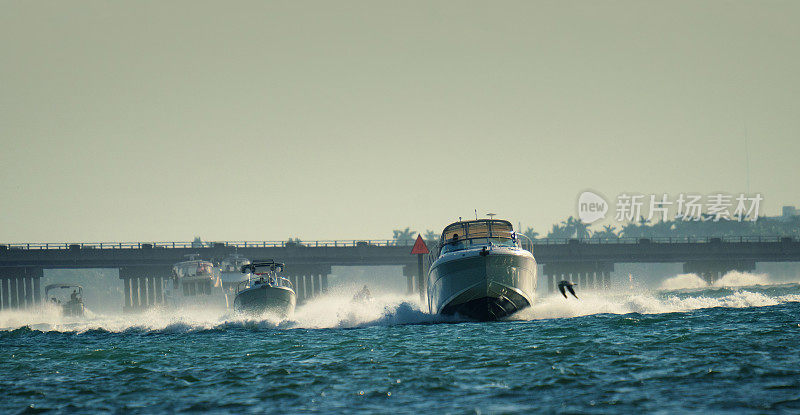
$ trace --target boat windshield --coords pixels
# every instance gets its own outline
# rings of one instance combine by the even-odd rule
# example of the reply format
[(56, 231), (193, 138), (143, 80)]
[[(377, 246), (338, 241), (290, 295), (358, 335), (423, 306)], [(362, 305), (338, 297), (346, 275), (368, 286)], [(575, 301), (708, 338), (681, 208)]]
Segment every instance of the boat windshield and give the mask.
[(271, 266), (267, 266), (257, 265), (253, 267), (254, 272), (253, 273), (257, 275), (267, 275), (273, 273), (277, 274), (283, 271), (283, 264), (275, 264)]
[(228, 257), (222, 261), (220, 265), (221, 271), (226, 272), (234, 272), (239, 273), (242, 267), (251, 263), (251, 261), (245, 258), (241, 257)]
[(457, 222), (446, 227), (443, 232), (440, 244), (443, 253), (477, 246), (481, 246), (489, 244), (503, 246), (516, 247), (517, 243), (511, 223), (503, 220), (494, 220), (484, 219), (473, 221)]

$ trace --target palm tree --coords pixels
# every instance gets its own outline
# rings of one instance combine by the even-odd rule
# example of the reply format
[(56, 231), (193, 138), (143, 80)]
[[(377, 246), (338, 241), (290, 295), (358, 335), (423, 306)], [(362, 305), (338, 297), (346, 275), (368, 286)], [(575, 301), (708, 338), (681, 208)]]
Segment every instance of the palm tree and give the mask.
[(571, 238), (572, 232), (568, 230), (565, 226), (557, 224), (553, 224), (551, 231), (547, 233), (547, 238), (559, 239), (560, 238)]
[(605, 225), (601, 230), (597, 231), (592, 234), (592, 238), (605, 239), (614, 239), (618, 238), (615, 227), (612, 225)]
[(423, 239), (426, 241), (437, 241), (439, 237), (439, 235), (435, 232), (431, 230), (426, 230), (424, 234)]
[(589, 230), (589, 225), (585, 224), (580, 220), (570, 216), (565, 220), (561, 222), (561, 223), (568, 232), (568, 237), (572, 238), (585, 239), (590, 237), (591, 233)]
[(522, 234), (526, 236), (531, 240), (535, 240), (540, 234), (530, 227), (528, 227)]
[(414, 242), (415, 238), (416, 232), (412, 230), (408, 227), (403, 230), (393, 230), (393, 237), (394, 245), (400, 246), (409, 245)]

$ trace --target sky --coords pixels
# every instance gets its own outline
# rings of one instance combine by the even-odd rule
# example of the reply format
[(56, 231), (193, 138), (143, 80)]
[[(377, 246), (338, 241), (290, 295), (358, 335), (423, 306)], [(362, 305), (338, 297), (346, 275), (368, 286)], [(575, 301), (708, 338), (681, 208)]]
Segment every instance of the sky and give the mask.
[(44, 2), (1, 0), (0, 11), (0, 242), (184, 241), (200, 235), (204, 240), (389, 239), (397, 228), (438, 231), (457, 218), (492, 213), (544, 233), (554, 223), (574, 214), (579, 193), (589, 189), (611, 198), (622, 193), (762, 193), (762, 213), (777, 215), (782, 205), (800, 205), (797, 179), (800, 175), (800, 2), (792, 1), (457, 1), (233, 1)]

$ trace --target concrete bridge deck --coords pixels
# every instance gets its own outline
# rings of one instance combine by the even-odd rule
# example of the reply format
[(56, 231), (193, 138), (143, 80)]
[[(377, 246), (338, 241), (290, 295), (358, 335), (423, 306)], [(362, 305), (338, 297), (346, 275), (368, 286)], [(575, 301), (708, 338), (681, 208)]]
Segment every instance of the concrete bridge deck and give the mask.
[[(75, 244), (67, 243), (29, 243), (0, 245), (0, 308), (15, 308), (32, 306), (40, 301), (39, 281), (44, 269), (119, 268), (127, 296), (126, 307), (133, 309), (145, 307), (158, 303), (158, 288), (171, 273), (171, 266), (191, 254), (199, 254), (204, 260), (219, 261), (234, 252), (251, 259), (273, 258), (287, 264), (285, 273), (295, 285), (302, 299), (307, 299), (327, 289), (327, 278), (332, 266), (359, 266), (392, 265), (403, 266), (403, 273), (408, 278), (409, 290), (420, 287), (416, 258), (409, 254), (413, 241), (404, 242), (365, 240), (342, 241), (315, 241), (298, 244), (281, 241), (233, 241), (204, 243), (188, 242), (112, 242)], [(771, 237), (735, 237), (731, 238), (674, 238), (587, 240), (544, 239), (534, 241), (531, 248), (538, 262), (542, 264), (547, 286), (552, 290), (559, 279), (569, 279), (587, 286), (606, 287), (615, 263), (684, 263), (684, 271), (696, 273), (711, 282), (730, 270), (753, 271), (757, 262), (800, 262), (800, 241), (791, 238)]]

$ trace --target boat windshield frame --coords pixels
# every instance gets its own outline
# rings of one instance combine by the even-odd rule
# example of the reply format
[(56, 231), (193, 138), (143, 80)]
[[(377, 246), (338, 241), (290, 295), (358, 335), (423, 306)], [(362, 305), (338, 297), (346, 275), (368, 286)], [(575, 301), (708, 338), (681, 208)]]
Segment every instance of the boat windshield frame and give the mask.
[(287, 287), (295, 291), (292, 282), (288, 278), (278, 275), (275, 272), (270, 274), (247, 274), (250, 275), (257, 275), (259, 278), (253, 278), (251, 277), (246, 280), (242, 281), (237, 284), (236, 293), (237, 294), (242, 291), (253, 287), (260, 283), (273, 287)]
[(82, 293), (83, 289), (81, 285), (67, 284), (50, 284), (45, 287), (45, 298), (50, 298), (50, 291), (58, 289), (60, 293), (63, 289), (72, 289), (76, 291), (79, 298), (82, 298)]
[(484, 246), (489, 245), (515, 247), (519, 247), (520, 243), (513, 228), (513, 226), (509, 221), (496, 219), (477, 219), (479, 220), (461, 221), (451, 224), (444, 228), (440, 240), (439, 248), (441, 253), (445, 253), (465, 249), (476, 246)]

